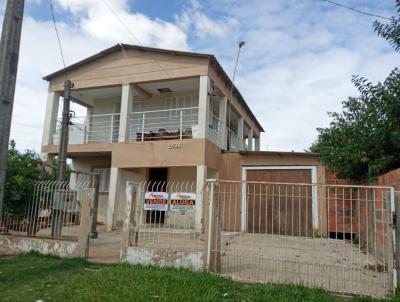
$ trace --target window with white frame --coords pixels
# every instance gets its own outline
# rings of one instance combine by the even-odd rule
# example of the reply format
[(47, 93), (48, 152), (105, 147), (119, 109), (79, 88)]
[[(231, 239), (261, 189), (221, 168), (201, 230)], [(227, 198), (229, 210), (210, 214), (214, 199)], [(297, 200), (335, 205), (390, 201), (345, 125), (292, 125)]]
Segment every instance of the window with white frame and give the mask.
[(93, 173), (98, 173), (99, 175), (99, 192), (102, 193), (108, 193), (109, 191), (110, 172), (110, 168), (95, 168), (94, 170), (93, 168)]

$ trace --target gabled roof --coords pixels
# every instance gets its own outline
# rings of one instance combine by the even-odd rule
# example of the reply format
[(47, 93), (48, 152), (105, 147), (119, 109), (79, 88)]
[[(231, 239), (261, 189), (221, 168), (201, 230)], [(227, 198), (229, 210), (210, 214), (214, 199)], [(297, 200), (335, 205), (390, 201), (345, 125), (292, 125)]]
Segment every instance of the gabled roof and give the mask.
[(248, 106), (242, 95), (233, 83), (220, 64), (214, 55), (209, 54), (180, 51), (141, 46), (119, 43), (96, 54), (75, 63), (57, 71), (46, 76), (42, 78), (48, 81), (57, 76), (81, 66), (82, 65), (88, 63), (105, 56), (109, 54), (118, 50), (127, 49), (131, 49), (138, 50), (155, 52), (173, 55), (178, 55), (195, 57), (206, 58), (210, 60), (210, 64), (214, 66), (217, 70), (225, 82), (228, 86), (233, 85), (232, 93), (236, 95), (239, 101), (249, 115), (254, 121), (259, 128), (262, 133), (264, 130)]

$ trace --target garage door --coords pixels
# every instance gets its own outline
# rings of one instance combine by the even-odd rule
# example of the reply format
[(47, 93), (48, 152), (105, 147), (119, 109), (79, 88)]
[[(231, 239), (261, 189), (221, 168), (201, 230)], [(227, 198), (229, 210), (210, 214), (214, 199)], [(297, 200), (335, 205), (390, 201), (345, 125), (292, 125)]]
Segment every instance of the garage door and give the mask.
[(311, 169), (278, 169), (267, 169), (247, 170), (247, 181), (246, 185), (247, 199), (247, 228), (249, 232), (256, 233), (261, 233), (298, 236), (312, 236), (312, 186), (296, 185), (301, 183), (306, 184), (310, 184), (312, 179)]

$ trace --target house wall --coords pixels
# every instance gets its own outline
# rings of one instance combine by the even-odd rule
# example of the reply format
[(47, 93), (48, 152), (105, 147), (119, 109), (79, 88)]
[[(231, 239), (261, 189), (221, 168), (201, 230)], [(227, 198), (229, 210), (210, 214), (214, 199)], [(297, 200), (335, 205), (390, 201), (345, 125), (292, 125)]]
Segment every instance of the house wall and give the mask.
[(234, 108), (235, 111), (239, 113), (240, 116), (242, 116), (246, 124), (252, 128), (254, 132), (253, 134), (258, 137), (260, 134), (260, 130), (259, 128), (251, 117), (244, 109), (240, 102), (235, 94), (233, 94), (231, 99), (231, 87), (230, 83), (223, 81), (221, 77), (218, 73), (214, 67), (210, 67), (208, 73), (210, 78), (222, 92), (228, 98), (230, 102), (230, 106)]
[[(221, 180), (242, 181), (242, 166), (317, 166), (317, 182), (322, 184), (325, 183), (325, 167), (318, 161), (318, 157), (314, 155), (282, 153), (270, 152), (259, 152), (237, 153), (232, 152), (230, 153), (223, 153), (219, 159), (219, 179)], [(241, 215), (242, 198), (241, 185), (236, 185), (239, 187), (233, 189), (235, 193), (231, 193), (230, 197), (233, 201), (230, 203), (231, 211), (229, 211), (229, 216), (224, 219), (228, 222), (236, 221), (236, 229), (233, 229), (231, 225), (224, 225), (223, 227), (232, 231), (238, 231), (240, 227)], [(320, 216), (319, 227), (321, 231), (325, 233), (327, 228), (325, 196), (324, 190), (318, 190), (318, 207)], [(232, 210), (232, 207), (236, 208), (236, 211)], [(224, 211), (222, 205), (220, 210)]]
[[(68, 78), (75, 84), (74, 89), (120, 85), (124, 84), (154, 81), (176, 78), (184, 78), (202, 75), (207, 75), (208, 69), (208, 58), (194, 57), (179, 55), (172, 56), (168, 54), (130, 49), (123, 51), (116, 51), (80, 66), (68, 72)], [(65, 75), (62, 74), (50, 80), (50, 91), (62, 91), (64, 88)]]

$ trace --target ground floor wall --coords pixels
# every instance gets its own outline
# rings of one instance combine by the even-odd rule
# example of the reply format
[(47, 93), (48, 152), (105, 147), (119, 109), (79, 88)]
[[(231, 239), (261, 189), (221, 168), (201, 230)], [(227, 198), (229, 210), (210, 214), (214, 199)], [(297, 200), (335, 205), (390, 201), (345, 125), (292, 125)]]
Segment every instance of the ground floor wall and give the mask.
[(21, 237), (13, 236), (0, 235), (0, 256), (5, 255), (14, 255), (20, 253), (26, 253), (30, 251), (36, 251), (42, 254), (46, 254), (63, 257), (77, 257), (78, 247), (78, 242), (74, 242), (57, 240), (38, 238)]
[[(153, 168), (168, 168), (167, 183), (171, 186), (176, 186), (171, 191), (196, 193), (197, 198), (196, 205), (196, 212), (192, 213), (177, 212), (171, 213), (165, 218), (165, 224), (193, 224), (199, 231), (202, 227), (204, 213), (207, 209), (203, 197), (203, 190), (207, 179), (229, 180), (238, 182), (246, 180), (243, 175), (245, 167), (259, 167), (278, 168), (284, 166), (298, 166), (313, 167), (317, 173), (312, 182), (325, 183), (325, 169), (318, 161), (317, 155), (305, 153), (275, 152), (223, 152), (216, 146), (206, 140), (196, 140), (184, 140), (177, 145), (172, 141), (146, 142), (139, 144), (116, 144), (110, 156), (75, 156), (73, 163), (74, 168), (89, 171), (98, 168), (106, 168), (110, 169), (108, 192), (99, 192), (98, 221), (106, 224), (109, 230), (121, 226), (126, 212), (126, 201), (125, 190), (127, 181), (142, 183), (149, 181), (149, 171)], [(243, 192), (239, 191), (234, 206), (237, 210), (231, 220), (243, 221)], [(321, 219), (322, 227), (324, 230), (324, 219)], [(320, 204), (319, 208), (323, 210), (324, 205)], [(229, 225), (223, 227), (233, 230)], [(318, 200), (323, 200), (322, 194)]]

